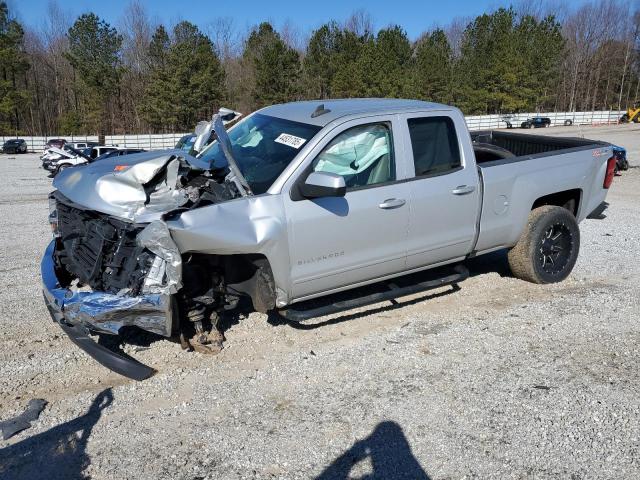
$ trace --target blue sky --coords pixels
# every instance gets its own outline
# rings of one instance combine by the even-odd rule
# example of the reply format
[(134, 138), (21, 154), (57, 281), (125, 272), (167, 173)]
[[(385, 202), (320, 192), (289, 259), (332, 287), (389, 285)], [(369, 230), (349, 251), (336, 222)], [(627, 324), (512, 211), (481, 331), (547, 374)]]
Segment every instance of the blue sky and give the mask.
[[(236, 27), (242, 29), (268, 19), (278, 26), (288, 19), (303, 32), (309, 32), (329, 19), (344, 20), (356, 9), (365, 8), (372, 16), (377, 28), (392, 24), (398, 24), (404, 27), (410, 37), (414, 39), (423, 31), (435, 25), (446, 25), (453, 17), (473, 16), (509, 2), (498, 0), (424, 0), (373, 0), (357, 2), (334, 0), (301, 0), (293, 1), (259, 0), (223, 1), (207, 0), (142, 0), (151, 17), (160, 22), (171, 24), (178, 20), (188, 20), (202, 27), (217, 17), (232, 17)], [(72, 16), (91, 11), (116, 26), (130, 0), (59, 0), (58, 4)], [(25, 24), (35, 27), (43, 21), (49, 0), (9, 0), (10, 7)]]

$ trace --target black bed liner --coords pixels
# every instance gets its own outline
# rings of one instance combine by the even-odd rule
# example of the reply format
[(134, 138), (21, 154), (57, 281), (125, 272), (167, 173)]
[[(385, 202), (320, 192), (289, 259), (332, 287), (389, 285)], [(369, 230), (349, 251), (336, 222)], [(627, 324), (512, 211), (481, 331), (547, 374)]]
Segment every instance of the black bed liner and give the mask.
[(483, 131), (471, 132), (472, 141), (494, 145), (512, 152), (516, 157), (488, 161), (479, 163), (481, 167), (488, 167), (559, 154), (592, 149), (611, 145), (606, 142), (574, 137), (556, 137), (509, 132), (494, 130)]

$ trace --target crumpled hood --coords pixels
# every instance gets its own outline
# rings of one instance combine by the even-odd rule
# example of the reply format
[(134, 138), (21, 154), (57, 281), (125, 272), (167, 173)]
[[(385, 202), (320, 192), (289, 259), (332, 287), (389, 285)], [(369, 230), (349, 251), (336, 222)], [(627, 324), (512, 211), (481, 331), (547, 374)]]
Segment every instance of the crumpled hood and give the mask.
[(189, 156), (179, 150), (163, 150), (109, 158), (63, 171), (55, 178), (53, 186), (71, 201), (86, 208), (128, 220), (139, 222), (148, 222), (159, 218), (161, 214), (184, 205), (188, 199), (184, 191), (176, 188), (177, 178), (181, 160), (191, 165)]
[(55, 159), (67, 158), (69, 159), (76, 158), (72, 154), (62, 149), (55, 147), (49, 147), (42, 156), (41, 158), (48, 157), (46, 158)]

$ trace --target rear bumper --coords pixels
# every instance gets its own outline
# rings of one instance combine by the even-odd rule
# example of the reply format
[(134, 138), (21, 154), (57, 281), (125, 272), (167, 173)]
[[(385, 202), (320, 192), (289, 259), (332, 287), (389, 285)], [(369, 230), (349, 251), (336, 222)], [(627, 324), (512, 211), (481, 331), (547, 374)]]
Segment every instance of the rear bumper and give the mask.
[(596, 219), (600, 220), (606, 217), (604, 213), (609, 206), (608, 202), (603, 201), (586, 217), (589, 219)]
[(73, 342), (105, 367), (130, 378), (141, 380), (153, 375), (154, 370), (121, 353), (115, 352), (96, 343), (87, 334), (91, 332), (117, 334), (122, 326), (136, 326), (148, 331), (165, 336), (170, 336), (173, 317), (172, 299), (170, 295), (152, 294), (131, 297), (121, 296), (103, 292), (83, 292), (61, 287), (56, 275), (53, 255), (56, 241), (52, 241), (47, 248), (41, 263), (44, 299), (52, 318), (67, 334)]

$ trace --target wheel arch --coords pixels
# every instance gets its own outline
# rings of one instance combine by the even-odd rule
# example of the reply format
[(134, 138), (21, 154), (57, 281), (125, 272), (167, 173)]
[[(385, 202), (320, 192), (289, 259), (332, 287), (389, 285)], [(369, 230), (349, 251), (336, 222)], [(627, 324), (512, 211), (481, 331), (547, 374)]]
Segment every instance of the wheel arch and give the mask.
[[(268, 257), (262, 254), (218, 254), (190, 253), (183, 255), (183, 277), (185, 289), (183, 293), (189, 297), (202, 295), (211, 286), (219, 293), (250, 298), (256, 311), (264, 313), (276, 307), (276, 290), (274, 277)], [(220, 286), (224, 287), (224, 290), (219, 290)]]
[(562, 207), (568, 210), (577, 218), (580, 210), (580, 204), (582, 197), (582, 189), (576, 188), (578, 189), (570, 189), (545, 195), (536, 199), (529, 210), (533, 210), (539, 207), (549, 205)]

